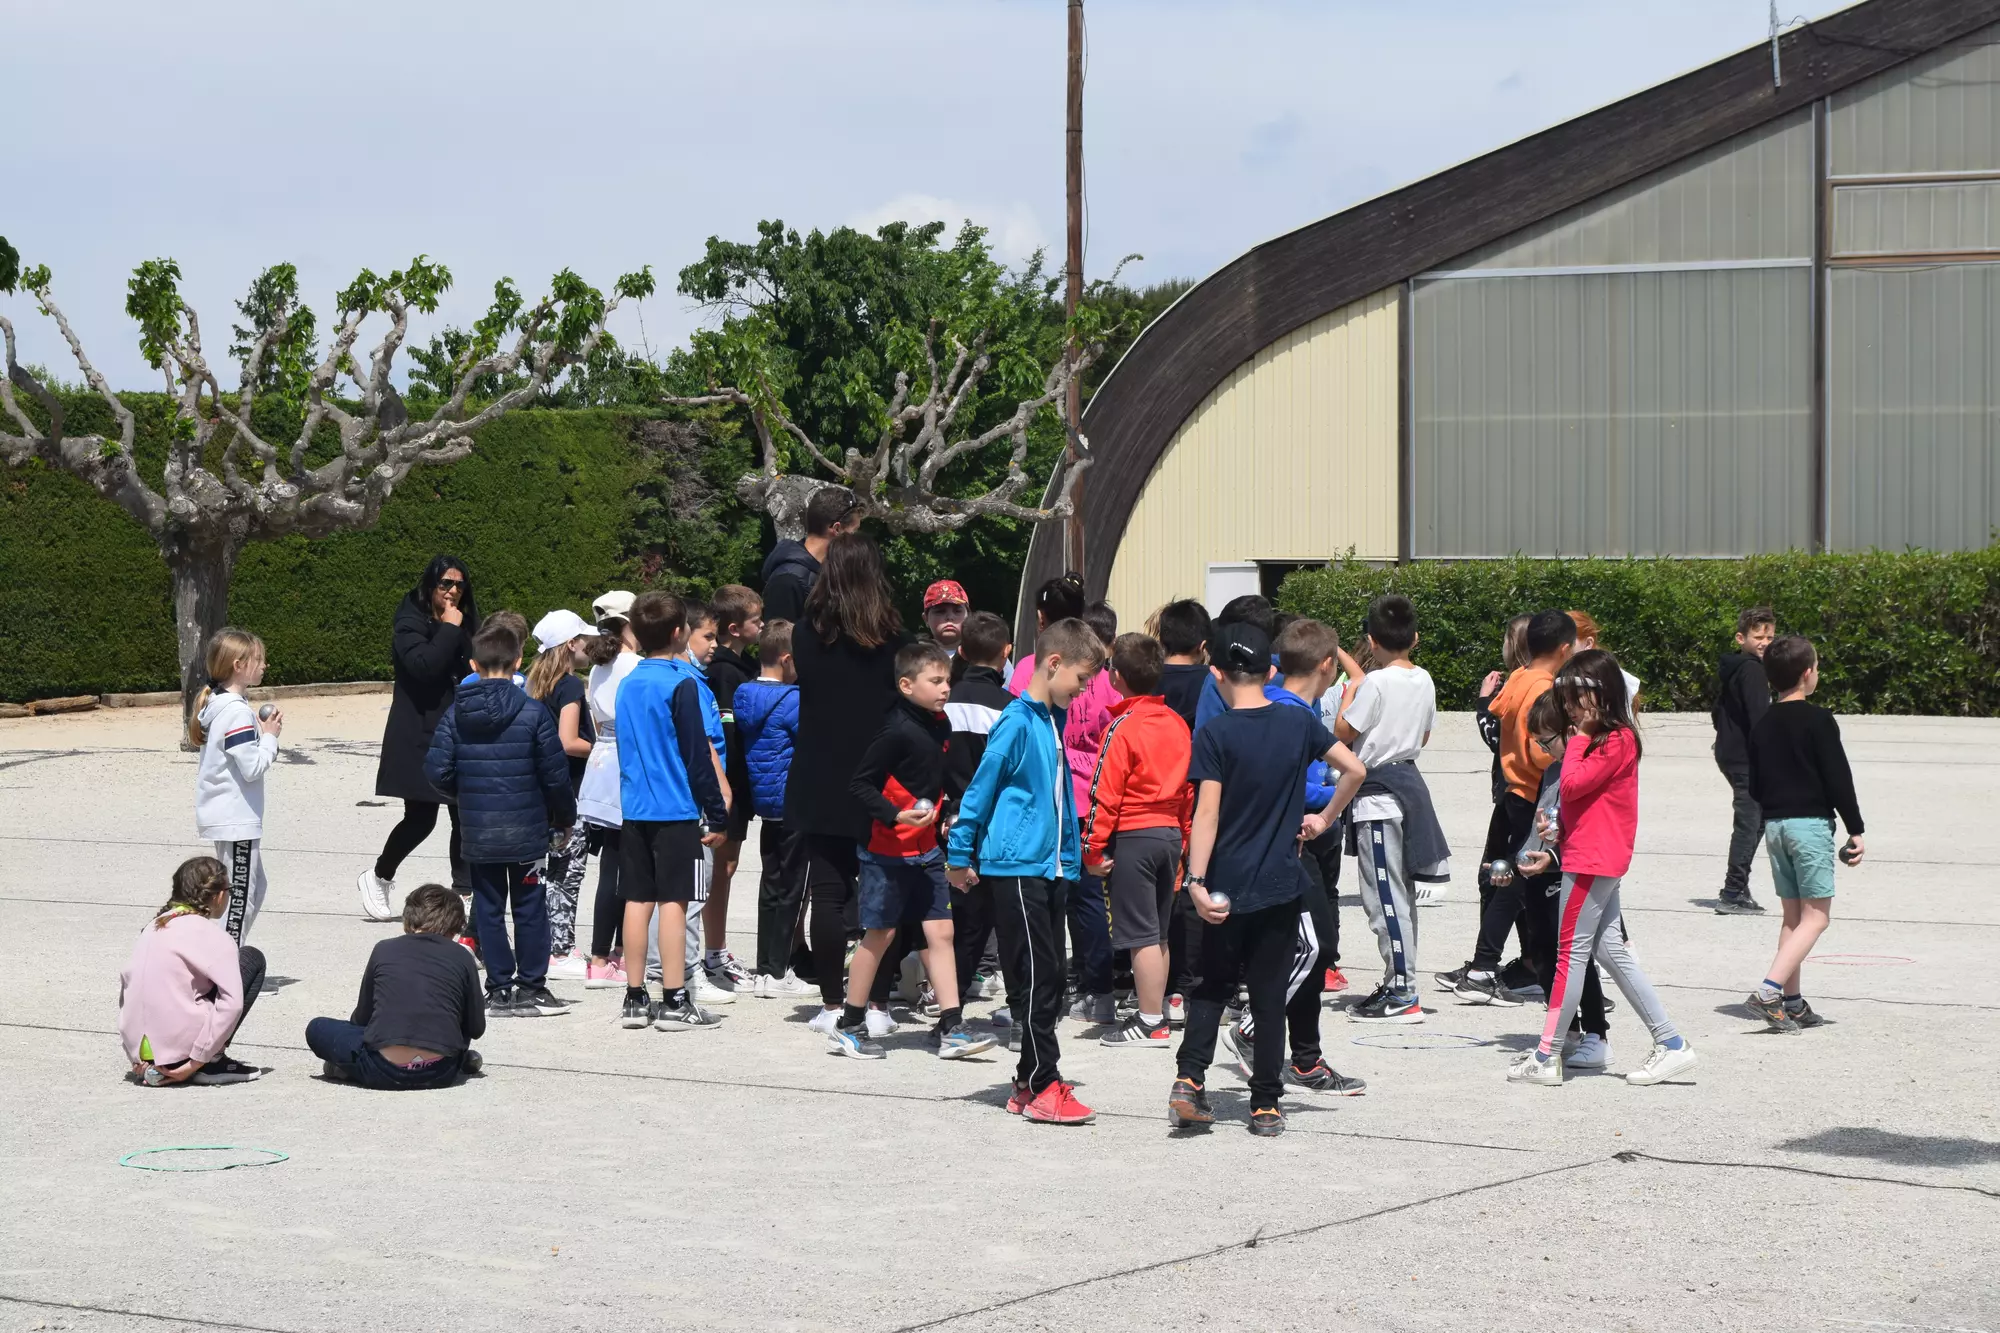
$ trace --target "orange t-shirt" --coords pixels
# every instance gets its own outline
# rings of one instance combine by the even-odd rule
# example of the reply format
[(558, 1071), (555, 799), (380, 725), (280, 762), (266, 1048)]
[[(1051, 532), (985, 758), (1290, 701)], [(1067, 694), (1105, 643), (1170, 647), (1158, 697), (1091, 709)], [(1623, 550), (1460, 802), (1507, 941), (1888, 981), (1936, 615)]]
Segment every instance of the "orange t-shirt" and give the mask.
[(1542, 774), (1553, 760), (1535, 743), (1527, 725), (1528, 714), (1536, 700), (1554, 686), (1553, 672), (1530, 666), (1515, 669), (1487, 708), (1501, 723), (1500, 757), (1504, 779), (1513, 793), (1532, 802), (1538, 798)]

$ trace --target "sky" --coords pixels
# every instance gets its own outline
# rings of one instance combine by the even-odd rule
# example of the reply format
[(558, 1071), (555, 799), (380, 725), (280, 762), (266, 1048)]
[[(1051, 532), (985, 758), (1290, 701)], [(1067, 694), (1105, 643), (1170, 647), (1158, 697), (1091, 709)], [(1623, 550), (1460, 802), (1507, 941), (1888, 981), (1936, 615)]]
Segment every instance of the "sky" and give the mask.
[[(324, 327), (332, 296), (364, 266), (384, 273), (423, 252), (457, 279), (436, 318), (413, 327), (413, 338), (478, 317), (498, 277), (513, 276), (532, 299), (563, 266), (606, 288), (619, 273), (651, 263), (662, 291), (613, 323), (620, 339), (662, 354), (711, 317), (672, 291), (709, 236), (748, 240), (767, 217), (800, 229), (971, 217), (1016, 262), (1042, 245), (1061, 263), (1066, 10), (1061, 0), (580, 0), (554, 6), (506, 0), (273, 4), (266, 0), (94, 0), (87, 30), (75, 6), (0, 0), (0, 235), (55, 273), (54, 296), (114, 387), (154, 387), (122, 300), (131, 268), (148, 257), (176, 258), (214, 360), (243, 291), (266, 265), (292, 261)], [(1129, 253), (1128, 282), (1204, 277), (1250, 246), (1764, 39), (1766, 0), (1088, 0), (1089, 58), (1085, 105), (1089, 277), (1103, 277)], [(0, 301), (21, 336), (21, 358), (78, 378), (55, 329), (19, 294)], [(1785, 0), (1780, 13), (1815, 18), (1845, 6), (1825, 0)]]

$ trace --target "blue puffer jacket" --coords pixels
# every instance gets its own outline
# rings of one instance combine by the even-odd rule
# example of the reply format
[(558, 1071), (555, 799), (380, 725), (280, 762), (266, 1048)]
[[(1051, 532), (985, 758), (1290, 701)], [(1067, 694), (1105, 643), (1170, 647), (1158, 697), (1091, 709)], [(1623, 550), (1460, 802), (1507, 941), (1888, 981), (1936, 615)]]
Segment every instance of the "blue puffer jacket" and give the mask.
[(547, 709), (506, 679), (482, 679), (472, 686), (460, 686), (455, 701), (438, 724), (425, 764), (426, 777), (441, 791), (456, 798), (459, 807), (463, 860), (474, 864), (536, 862), (548, 853), (551, 828), (569, 827), (575, 820), (575, 799), (570, 787), (568, 765), (555, 722)]
[(757, 677), (738, 686), (734, 698), (734, 717), (751, 782), (755, 813), (761, 818), (777, 822), (783, 818), (787, 779), (795, 748), (799, 713), (797, 685)]

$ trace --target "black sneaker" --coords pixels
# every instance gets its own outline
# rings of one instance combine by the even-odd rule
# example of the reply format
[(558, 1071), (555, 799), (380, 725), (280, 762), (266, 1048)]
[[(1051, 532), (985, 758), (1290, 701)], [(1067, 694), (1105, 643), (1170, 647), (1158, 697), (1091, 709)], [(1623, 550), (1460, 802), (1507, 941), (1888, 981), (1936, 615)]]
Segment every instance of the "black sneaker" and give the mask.
[(1765, 908), (1746, 891), (1740, 893), (1725, 891), (1718, 897), (1715, 909), (1716, 914), (1727, 915), (1747, 915), (1764, 913)]
[(210, 1086), (242, 1083), (261, 1079), (262, 1069), (233, 1059), (225, 1054), (216, 1060), (207, 1062), (198, 1073), (192, 1075), (188, 1081), (197, 1085)]
[(643, 1029), (651, 1026), (655, 1016), (655, 1005), (644, 992), (629, 993), (621, 1009), (620, 1026), (629, 1030)]
[(1177, 1078), (1170, 1092), (1168, 1114), (1170, 1127), (1177, 1129), (1203, 1127), (1213, 1123), (1214, 1117), (1205, 1089), (1186, 1078)]
[(1424, 1019), (1420, 1003), (1414, 993), (1402, 994), (1386, 993), (1369, 1003), (1351, 1008), (1348, 1013), (1350, 1021), (1371, 1023), (1413, 1025), (1422, 1023)]
[(1814, 1028), (1827, 1025), (1832, 1021), (1816, 1013), (1807, 1001), (1800, 999), (1795, 1005), (1788, 1001), (1784, 1006), (1786, 1015), (1801, 1029)]
[(1746, 1001), (1746, 1006), (1757, 1016), (1763, 1019), (1772, 1031), (1787, 1033), (1797, 1033), (1801, 1025), (1787, 1014), (1781, 999), (1774, 997), (1766, 1000), (1760, 990), (1751, 992)]
[(531, 987), (517, 986), (514, 991), (516, 1001), (525, 1016), (557, 1016), (568, 1012), (569, 1005), (556, 997), (544, 986)]
[(534, 1010), (527, 1006), (520, 990), (514, 987), (502, 987), (487, 990), (485, 1000), (488, 1018), (505, 1018), (529, 1016), (537, 1016)]
[(1510, 1007), (1521, 1006), (1525, 1001), (1525, 997), (1503, 984), (1495, 974), (1467, 972), (1454, 993), (1471, 1004), (1497, 1004)]
[(1172, 1044), (1170, 1028), (1164, 1019), (1156, 1026), (1148, 1027), (1135, 1014), (1119, 1028), (1099, 1039), (1101, 1045), (1131, 1048), (1149, 1046), (1167, 1046)]
[(1280, 1109), (1273, 1107), (1254, 1109), (1247, 1128), (1252, 1135), (1263, 1137), (1274, 1137), (1283, 1133), (1285, 1125), (1284, 1116)]
[(468, 1048), (463, 1054), (461, 1060), (461, 1071), (468, 1076), (479, 1074), (483, 1067), (483, 1058), (478, 1050)]
[(1365, 1008), (1379, 1003), (1389, 990), (1387, 983), (1378, 983), (1372, 990), (1349, 1007), (1351, 1009)]
[(1288, 1063), (1283, 1075), (1285, 1083), (1336, 1096), (1357, 1096), (1365, 1093), (1366, 1085), (1363, 1080), (1342, 1075), (1336, 1071), (1322, 1059), (1316, 1059), (1310, 1066), (1303, 1068)]
[(664, 1001), (655, 1007), (653, 1023), (655, 1028), (662, 1031), (677, 1032), (713, 1030), (720, 1025), (720, 1018), (702, 1008), (691, 997), (679, 1007), (672, 1007)]
[(1530, 987), (1539, 986), (1538, 977), (1533, 967), (1523, 959), (1517, 958), (1503, 965), (1498, 974), (1502, 982), (1510, 988), (1518, 992), (1526, 992)]
[(1435, 974), (1435, 979), (1438, 989), (1447, 993), (1455, 992), (1470, 970), (1470, 964), (1447, 972)]

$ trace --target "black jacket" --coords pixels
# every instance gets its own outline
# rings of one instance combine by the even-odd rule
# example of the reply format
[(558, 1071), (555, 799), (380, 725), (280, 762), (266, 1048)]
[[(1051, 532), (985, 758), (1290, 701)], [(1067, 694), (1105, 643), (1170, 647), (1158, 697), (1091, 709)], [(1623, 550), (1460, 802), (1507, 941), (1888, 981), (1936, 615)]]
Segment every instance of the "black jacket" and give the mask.
[(426, 775), (437, 788), (458, 798), (463, 859), (472, 864), (535, 862), (547, 853), (552, 829), (569, 827), (575, 820), (576, 804), (555, 720), (545, 707), (507, 679), (483, 679), (464, 687), (438, 726), (427, 760)]
[(985, 750), (988, 733), (1014, 696), (1007, 691), (1000, 672), (992, 667), (968, 666), (961, 679), (955, 682), (945, 711), (951, 726), (952, 742), (946, 757), (944, 793), (953, 802), (962, 796), (977, 769)]
[(943, 715), (922, 710), (901, 696), (891, 708), (881, 730), (864, 753), (849, 785), (852, 793), (872, 819), (867, 850), (886, 856), (917, 856), (937, 847), (935, 823), (917, 829), (896, 824), (897, 815), (923, 799), (939, 805), (943, 794), (946, 759), (952, 736), (952, 723)]
[(793, 637), (793, 652), (799, 699), (798, 732), (786, 790), (785, 824), (791, 832), (834, 836), (866, 843), (872, 822), (849, 786), (858, 763), (898, 697), (894, 665), (897, 652), (908, 640), (902, 635), (872, 649), (861, 648), (844, 635), (827, 645), (809, 625), (801, 624)]
[(803, 602), (821, 571), (821, 562), (810, 554), (802, 542), (785, 539), (777, 543), (764, 561), (761, 578), (765, 620), (782, 619), (798, 624), (803, 618)]
[(407, 594), (395, 613), (392, 644), (394, 690), (382, 741), (375, 794), (395, 799), (435, 803), (451, 799), (438, 791), (425, 776), (424, 765), (437, 725), (454, 700), (457, 682), (472, 670), (469, 658), (472, 625), (453, 626), (434, 619), (413, 592)]
[(377, 1052), (384, 1046), (405, 1045), (449, 1055), (460, 1053), (486, 1031), (486, 1013), (481, 979), (471, 953), (446, 935), (401, 934), (378, 942), (369, 956), (351, 1021), (364, 1027), (363, 1044)]
[(1749, 749), (1749, 792), (1758, 804), (1766, 821), (1793, 818), (1831, 818), (1837, 810), (1850, 836), (1865, 832), (1849, 765), (1834, 715), (1828, 710), (1800, 699), (1771, 705), (1752, 733)]
[(738, 686), (758, 676), (758, 666), (751, 658), (718, 643), (706, 668), (707, 679), (721, 715), (725, 739), (724, 765), (731, 789), (733, 820), (738, 831), (746, 824), (754, 808), (750, 774), (734, 717), (734, 696)]
[(1761, 657), (1743, 652), (1731, 652), (1720, 657), (1717, 696), (1711, 715), (1716, 733), (1714, 753), (1718, 765), (1727, 770), (1745, 771), (1749, 763), (1749, 737), (1771, 706), (1771, 694)]

